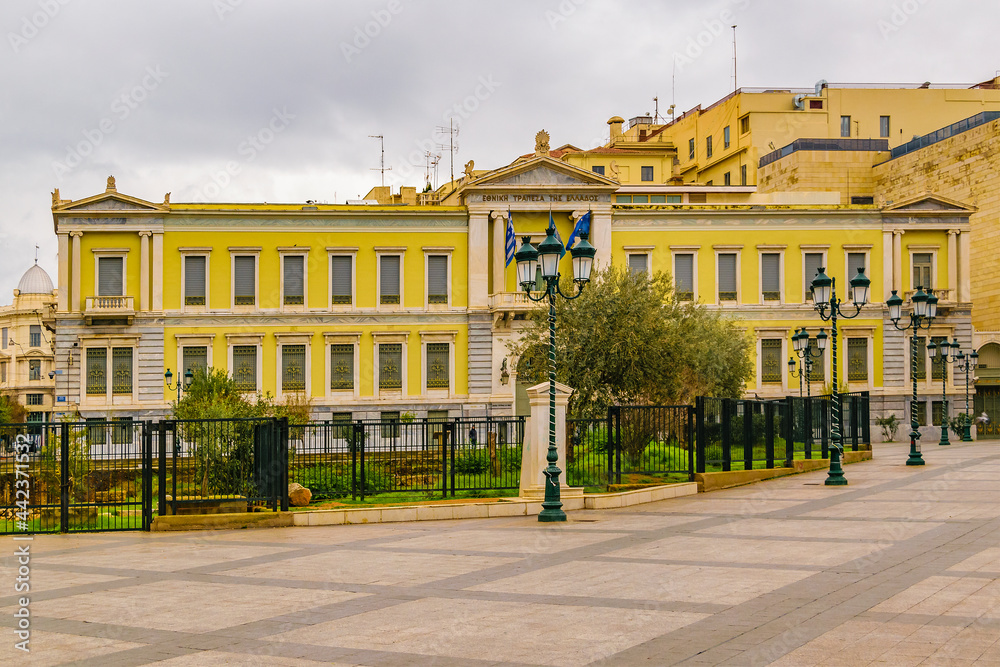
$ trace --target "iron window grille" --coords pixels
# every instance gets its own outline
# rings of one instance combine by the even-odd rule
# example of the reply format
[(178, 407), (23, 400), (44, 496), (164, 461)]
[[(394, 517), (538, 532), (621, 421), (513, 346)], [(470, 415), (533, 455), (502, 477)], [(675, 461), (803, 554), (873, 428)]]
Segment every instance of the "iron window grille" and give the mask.
[[(939, 356), (931, 360), (932, 364), (931, 375), (932, 380), (936, 380), (940, 381), (942, 378), (942, 364), (940, 360), (942, 358)], [(940, 351), (942, 344), (947, 344), (947, 337), (932, 337), (932, 340)]]
[(782, 341), (779, 339), (761, 339), (761, 382), (764, 384), (781, 384), (784, 370), (784, 365), (782, 357)]
[(112, 349), (112, 393), (117, 395), (130, 394), (133, 392), (133, 352), (132, 348), (116, 347)]
[(825, 359), (826, 351), (818, 348), (814, 340), (810, 340), (809, 352), (812, 357), (811, 371), (808, 376), (809, 382), (825, 382)]
[(932, 424), (941, 424), (942, 420), (943, 412), (943, 405), (942, 401), (936, 400), (932, 402)]
[(868, 338), (849, 338), (847, 347), (848, 377), (848, 382), (866, 382), (868, 379)]
[(380, 389), (391, 389), (398, 390), (402, 389), (402, 380), (401, 376), (402, 364), (402, 344), (396, 343), (390, 344), (386, 343), (384, 344), (379, 344), (379, 385)]
[(117, 445), (131, 445), (133, 442), (133, 417), (116, 417), (112, 419), (113, 424), (111, 429), (112, 433), (112, 444)]
[(86, 418), (87, 426), (86, 432), (88, 444), (92, 446), (96, 445), (101, 446), (106, 444), (106, 431), (103, 418)]
[(381, 429), (381, 436), (384, 438), (398, 438), (400, 434), (400, 411), (388, 411), (380, 413)]
[(922, 401), (912, 404), (913, 414), (915, 415), (918, 426), (927, 426), (927, 409), (926, 402)]
[(913, 368), (914, 378), (921, 380), (926, 379), (926, 337), (917, 337), (916, 354), (916, 362)]
[(87, 395), (106, 395), (107, 391), (107, 348), (88, 348), (86, 352), (86, 391)]
[(305, 372), (306, 354), (305, 345), (283, 345), (281, 349), (282, 357), (282, 392), (305, 391)]
[(242, 392), (253, 392), (257, 391), (257, 346), (249, 345), (251, 346), (233, 346), (233, 370), (232, 374), (238, 390)]
[(183, 376), (186, 376), (188, 369), (194, 374), (200, 370), (207, 370), (207, 346), (191, 346), (183, 348)]
[(446, 343), (428, 343), (427, 348), (427, 388), (450, 388), (449, 358), (450, 344)]
[(354, 344), (337, 344), (330, 346), (331, 354), (331, 389), (336, 390), (354, 390)]
[(331, 423), (334, 424), (331, 436), (336, 439), (345, 439), (351, 436), (352, 432), (352, 413), (348, 412), (336, 412), (331, 414)]

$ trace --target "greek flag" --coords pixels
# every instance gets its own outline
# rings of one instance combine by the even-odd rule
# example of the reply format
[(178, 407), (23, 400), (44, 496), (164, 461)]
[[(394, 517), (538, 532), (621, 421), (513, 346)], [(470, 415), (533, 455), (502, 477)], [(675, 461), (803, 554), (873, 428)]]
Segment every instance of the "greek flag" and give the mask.
[[(556, 227), (553, 220), (551, 210), (550, 212), (550, 218), (549, 222), (550, 226), (554, 231), (555, 239), (563, 246), (563, 242), (557, 228)], [(561, 248), (560, 259), (565, 256), (566, 252), (566, 247), (562, 247)]]
[(512, 221), (512, 214), (508, 209), (508, 214), (505, 241), (505, 257), (506, 259), (505, 268), (514, 260), (515, 254), (515, 247), (516, 243), (514, 227)]
[(589, 211), (579, 219), (565, 247), (568, 251), (570, 249), (580, 233), (585, 233), (589, 235), (590, 231), (591, 212)]

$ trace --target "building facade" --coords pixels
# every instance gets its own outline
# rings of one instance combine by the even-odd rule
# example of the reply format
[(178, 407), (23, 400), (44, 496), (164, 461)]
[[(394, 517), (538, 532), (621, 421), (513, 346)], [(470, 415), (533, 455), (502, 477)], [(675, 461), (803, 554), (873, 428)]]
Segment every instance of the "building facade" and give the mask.
[(0, 389), (26, 408), (28, 421), (36, 422), (47, 421), (53, 412), (61, 408), (56, 403), (54, 387), (56, 367), (54, 363), (52, 319), (56, 305), (56, 293), (49, 275), (36, 263), (25, 272), (13, 294), (13, 304), (0, 307)]

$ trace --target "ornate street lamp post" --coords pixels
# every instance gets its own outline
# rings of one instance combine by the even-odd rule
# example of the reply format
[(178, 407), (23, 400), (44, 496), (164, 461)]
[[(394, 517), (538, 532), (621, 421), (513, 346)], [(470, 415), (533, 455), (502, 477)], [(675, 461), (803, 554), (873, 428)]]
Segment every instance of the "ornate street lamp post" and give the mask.
[(850, 319), (859, 316), (863, 307), (867, 302), (870, 281), (864, 274), (864, 267), (859, 267), (857, 275), (850, 280), (851, 299), (856, 312), (846, 315), (841, 308), (841, 301), (837, 297), (835, 279), (826, 275), (824, 267), (820, 267), (816, 276), (812, 282), (815, 308), (823, 321), (831, 320), (832, 338), (832, 402), (831, 407), (832, 425), (830, 451), (830, 468), (825, 485), (847, 485), (840, 461), (843, 447), (841, 431), (838, 374), (837, 344), (838, 334), (837, 320), (838, 316)]
[(889, 317), (896, 329), (901, 331), (912, 330), (911, 341), (911, 367), (912, 393), (910, 411), (911, 422), (910, 443), (910, 453), (905, 465), (924, 465), (918, 442), (920, 437), (919, 426), (916, 413), (917, 395), (917, 354), (918, 332), (922, 329), (929, 329), (937, 313), (938, 298), (932, 294), (925, 293), (919, 285), (916, 293), (911, 296), (912, 309), (910, 315), (910, 322), (905, 326), (900, 326), (899, 321), (902, 316), (903, 301), (894, 289), (886, 303), (889, 313)]
[(828, 336), (822, 328), (816, 338), (818, 348), (814, 355), (813, 349), (810, 345), (810, 336), (804, 327), (797, 330), (792, 337), (793, 349), (797, 356), (803, 360), (802, 368), (797, 372), (795, 359), (790, 358), (788, 364), (789, 372), (792, 377), (798, 377), (800, 381), (800, 398), (802, 394), (803, 376), (806, 386), (806, 395), (811, 398), (811, 381), (813, 358), (821, 358), (825, 350)]
[[(189, 388), (193, 380), (193, 373), (190, 368), (185, 371), (184, 375), (183, 384), (180, 380), (176, 383), (177, 401), (181, 400), (182, 385), (185, 390)], [(169, 368), (168, 368), (164, 375), (167, 388), (172, 390), (176, 387), (172, 384), (173, 374)]]
[[(969, 391), (970, 379), (970, 375), (978, 366), (978, 353), (974, 351), (967, 356), (960, 350), (955, 357), (956, 369), (965, 373), (965, 418), (963, 426), (963, 433), (961, 439), (964, 442), (972, 442), (971, 427), (972, 420), (970, 410), (970, 396)], [(952, 347), (958, 350), (959, 346), (957, 341), (953, 341)]]
[(942, 400), (941, 421), (940, 425), (941, 433), (939, 445), (945, 446), (950, 445), (948, 434), (948, 408), (946, 387), (950, 345), (947, 340), (943, 340), (939, 346), (932, 341), (928, 344), (927, 348), (930, 356), (932, 365), (937, 361), (940, 360), (941, 373), (942, 377)]
[[(542, 522), (566, 521), (560, 498), (559, 476), (562, 471), (557, 467), (558, 451), (556, 443), (555, 404), (555, 295), (559, 294), (568, 300), (578, 298), (589, 281), (596, 252), (595, 247), (588, 242), (588, 233), (580, 233), (578, 243), (570, 250), (573, 266), (573, 278), (577, 288), (576, 294), (570, 295), (564, 294), (559, 287), (558, 263), (564, 252), (562, 243), (555, 239), (555, 229), (550, 216), (550, 224), (546, 232), (547, 236), (537, 248), (531, 245), (529, 237), (522, 237), (522, 245), (515, 254), (518, 282), (531, 301), (549, 300), (549, 442), (546, 459), (549, 465), (542, 471), (546, 478), (545, 494), (538, 520)], [(539, 263), (545, 284), (544, 293), (537, 298), (531, 296)]]

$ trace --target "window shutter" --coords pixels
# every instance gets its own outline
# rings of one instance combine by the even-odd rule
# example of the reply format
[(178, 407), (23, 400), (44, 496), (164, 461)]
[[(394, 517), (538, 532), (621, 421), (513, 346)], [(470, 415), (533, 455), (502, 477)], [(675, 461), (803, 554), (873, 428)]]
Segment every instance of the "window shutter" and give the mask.
[(305, 387), (305, 372), (306, 354), (304, 345), (282, 345), (281, 349), (282, 363), (282, 391), (303, 391)]
[(284, 291), (283, 300), (284, 304), (304, 304), (304, 257), (300, 256), (285, 256), (283, 262), (283, 287)]
[(100, 257), (98, 260), (98, 296), (123, 296), (123, 265), (124, 259), (121, 257)]
[(816, 276), (823, 263), (823, 253), (806, 253), (804, 259), (804, 294), (806, 299), (812, 300), (811, 285), (813, 280)]
[(182, 383), (185, 382), (184, 376), (189, 369), (195, 374), (198, 370), (207, 370), (207, 347), (202, 346), (183, 347), (183, 363), (182, 374), (178, 381)]
[(761, 258), (762, 276), (762, 291), (764, 300), (780, 300), (780, 255), (777, 253), (764, 253)]
[(336, 255), (331, 257), (332, 265), (332, 304), (352, 304), (352, 265), (353, 257), (346, 255)]
[(354, 387), (354, 344), (336, 344), (330, 346), (331, 352), (331, 389), (336, 390), (352, 390)]
[(252, 256), (236, 256), (234, 259), (234, 293), (236, 305), (254, 305), (255, 301), (255, 266), (256, 258)]
[(428, 303), (446, 304), (448, 301), (448, 292), (447, 269), (448, 257), (441, 255), (428, 256)]
[(203, 256), (187, 256), (184, 261), (185, 281), (185, 305), (205, 305), (205, 278), (206, 258)]
[(718, 255), (718, 264), (719, 296), (720, 300), (736, 300), (737, 296), (736, 269), (736, 255), (732, 253), (725, 253)]
[(865, 275), (868, 275), (869, 271), (866, 265), (866, 257), (865, 253), (848, 253), (848, 272), (847, 279), (848, 281), (854, 277), (857, 273), (859, 268), (864, 269)]
[(675, 288), (678, 298), (685, 300), (693, 300), (693, 254), (679, 254), (674, 256), (675, 272)]
[(632, 254), (628, 256), (628, 265), (632, 273), (641, 272), (648, 272), (648, 255), (642, 254)]
[(400, 301), (399, 297), (400, 291), (399, 287), (400, 273), (400, 260), (399, 256), (393, 255), (383, 255), (380, 259), (380, 302), (384, 304), (398, 304)]

